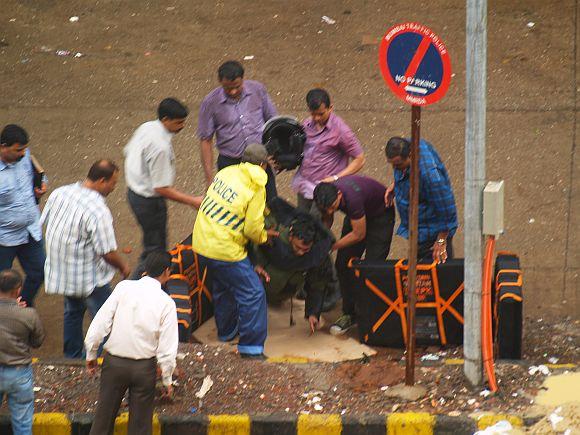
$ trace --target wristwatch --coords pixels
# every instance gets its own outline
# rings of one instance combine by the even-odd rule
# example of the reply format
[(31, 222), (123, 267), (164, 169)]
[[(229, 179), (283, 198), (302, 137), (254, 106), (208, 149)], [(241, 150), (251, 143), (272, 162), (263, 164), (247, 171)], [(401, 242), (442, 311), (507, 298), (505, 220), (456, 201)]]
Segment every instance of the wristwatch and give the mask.
[(340, 178), (336, 175), (333, 175), (333, 180), (336, 181)]
[(438, 239), (436, 242), (441, 245), (445, 244), (446, 243), (446, 239), (445, 239), (441, 238), (443, 239)]

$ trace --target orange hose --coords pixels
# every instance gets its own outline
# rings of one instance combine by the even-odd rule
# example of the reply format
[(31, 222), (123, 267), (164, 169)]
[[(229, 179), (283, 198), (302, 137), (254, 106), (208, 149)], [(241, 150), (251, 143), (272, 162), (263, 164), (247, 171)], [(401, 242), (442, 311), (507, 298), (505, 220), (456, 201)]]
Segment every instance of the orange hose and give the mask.
[(486, 243), (486, 250), (484, 262), (482, 282), (482, 352), (484, 369), (485, 369), (489, 385), (492, 392), (496, 392), (498, 388), (496, 381), (494, 368), (493, 349), (492, 317), (491, 302), (491, 288), (493, 260), (493, 256), (495, 245), (495, 236), (489, 236)]

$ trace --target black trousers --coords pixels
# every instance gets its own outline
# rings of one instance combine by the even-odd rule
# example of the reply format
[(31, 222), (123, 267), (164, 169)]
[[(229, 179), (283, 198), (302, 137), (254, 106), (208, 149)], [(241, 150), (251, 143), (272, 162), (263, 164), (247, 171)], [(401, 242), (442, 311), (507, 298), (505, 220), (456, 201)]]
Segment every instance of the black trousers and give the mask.
[[(273, 198), (277, 197), (277, 191), (276, 184), (275, 175), (270, 165), (266, 166), (266, 172), (268, 177), (266, 187), (265, 185), (266, 193), (266, 202), (269, 202)], [(226, 156), (219, 154), (217, 160), (217, 167), (218, 171), (226, 167), (239, 164), (241, 162), (241, 158), (234, 158)]]
[(148, 198), (139, 195), (129, 189), (127, 195), (129, 204), (142, 230), (143, 236), (143, 250), (140, 256), (138, 265), (132, 275), (132, 279), (139, 279), (144, 271), (144, 261), (147, 255), (152, 251), (156, 249), (167, 250), (167, 207), (165, 198), (159, 197)]
[(152, 421), (154, 406), (156, 375), (156, 359), (136, 360), (122, 358), (107, 354), (104, 358), (101, 375), (98, 404), (91, 429), (90, 435), (108, 435), (113, 434), (115, 420), (122, 400), (127, 389), (129, 390), (129, 412), (128, 435), (152, 435)]
[[(356, 315), (355, 304), (354, 284), (353, 280), (354, 278), (352, 269), (348, 268), (348, 262), (352, 257), (356, 257), (360, 258), (365, 252), (365, 259), (370, 260), (382, 261), (386, 260), (390, 250), (395, 220), (395, 215), (394, 208), (390, 207), (382, 214), (378, 216), (366, 219), (366, 235), (365, 239), (353, 245), (338, 250), (336, 260), (336, 268), (340, 285), (343, 301), (343, 314)], [(351, 218), (345, 217), (342, 230), (341, 238), (352, 231)]]

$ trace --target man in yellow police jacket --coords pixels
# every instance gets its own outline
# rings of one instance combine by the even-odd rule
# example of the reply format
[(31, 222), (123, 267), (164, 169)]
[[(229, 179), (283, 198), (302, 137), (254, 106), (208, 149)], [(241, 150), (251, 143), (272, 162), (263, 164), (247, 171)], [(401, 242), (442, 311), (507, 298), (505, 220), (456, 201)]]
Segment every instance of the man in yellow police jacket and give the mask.
[(265, 243), (269, 236), (276, 236), (275, 231), (267, 232), (264, 227), (264, 220), (267, 155), (266, 149), (262, 145), (252, 144), (247, 147), (242, 157), (242, 163), (224, 168), (217, 173), (201, 205), (194, 225), (192, 241), (193, 249), (198, 253), (201, 265), (207, 267), (211, 279), (215, 318), (219, 339), (223, 341), (231, 341), (239, 334), (238, 351), (243, 358), (264, 359), (263, 349), (267, 333), (267, 307), (264, 287), (247, 256), (247, 245), (249, 241), (259, 245)]

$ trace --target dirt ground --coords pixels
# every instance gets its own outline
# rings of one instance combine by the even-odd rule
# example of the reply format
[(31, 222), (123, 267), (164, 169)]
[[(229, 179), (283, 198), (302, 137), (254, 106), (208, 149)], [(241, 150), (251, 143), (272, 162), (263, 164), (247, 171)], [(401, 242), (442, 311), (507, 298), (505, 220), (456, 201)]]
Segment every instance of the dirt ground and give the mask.
[[(383, 146), (390, 135), (409, 135), (410, 111), (384, 85), (377, 64), (377, 42), (386, 29), (397, 22), (417, 21), (428, 25), (443, 38), (451, 55), (454, 74), (448, 94), (442, 102), (423, 111), (422, 135), (437, 147), (451, 173), (461, 221), (463, 215), (465, 60), (465, 2), (459, 0), (409, 1), (353, 0), (329, 0), (325, 2), (264, 0), (259, 2), (198, 0), (122, 1), (3, 0), (0, 14), (0, 124), (15, 123), (23, 125), (31, 135), (31, 149), (47, 169), (51, 189), (83, 178), (93, 160), (107, 156), (122, 163), (122, 148), (139, 123), (153, 119), (156, 106), (163, 97), (174, 96), (186, 102), (192, 110), (188, 128), (175, 138), (179, 189), (203, 194), (203, 177), (195, 135), (198, 107), (204, 95), (216, 86), (216, 66), (230, 58), (245, 60), (246, 77), (265, 82), (280, 113), (306, 117), (304, 97), (309, 88), (320, 85), (330, 90), (336, 112), (348, 122), (361, 140), (368, 158), (363, 172), (387, 183), (392, 176), (383, 156)], [(580, 270), (580, 159), (578, 155), (578, 92), (579, 0), (490, 0), (488, 19), (488, 70), (487, 165), (488, 179), (506, 179), (506, 235), (500, 239), (498, 248), (513, 250), (521, 256), (525, 274), (526, 333), (535, 330), (541, 317), (547, 325), (555, 325), (564, 313), (578, 319)], [(107, 200), (114, 215), (119, 246), (131, 251), (127, 258), (134, 264), (140, 249), (140, 231), (126, 204), (126, 190), (123, 179)], [(62, 343), (62, 298), (40, 294), (36, 303), (49, 335), (38, 356), (61, 355)], [(181, 205), (170, 205), (169, 240), (178, 241), (191, 230), (196, 213)], [(552, 353), (547, 341), (537, 341), (529, 334), (525, 352)], [(279, 188), (285, 197), (294, 198), (289, 187), (290, 174), (279, 176)], [(390, 256), (405, 256), (405, 243), (396, 237)], [(270, 370), (292, 370), (300, 380), (304, 370), (270, 365)], [(458, 255), (462, 257), (462, 230), (454, 240)], [(320, 19), (324, 14), (336, 20), (336, 24), (326, 24)], [(291, 409), (299, 409), (302, 400), (296, 397)], [(250, 375), (253, 363), (244, 363)], [(70, 51), (65, 55), (56, 55), (58, 50)], [(331, 407), (339, 410), (338, 400)]]
[[(405, 380), (404, 351), (396, 349), (379, 349), (378, 355), (347, 363), (335, 364), (325, 363), (283, 364), (242, 360), (235, 353), (232, 345), (216, 346), (196, 344), (181, 345), (178, 360), (179, 374), (174, 400), (170, 402), (156, 401), (156, 410), (165, 414), (184, 414), (200, 412), (208, 414), (253, 412), (328, 413), (346, 413), (353, 414), (374, 413), (381, 414), (397, 411), (423, 411), (432, 413), (455, 415), (487, 411), (525, 415), (532, 406), (547, 374), (529, 371), (534, 366), (548, 363), (550, 374), (558, 374), (571, 369), (566, 364), (579, 362), (580, 323), (568, 321), (555, 324), (552, 330), (538, 327), (536, 333), (526, 336), (526, 361), (501, 361), (495, 366), (500, 389), (497, 394), (491, 394), (484, 388), (473, 391), (464, 380), (461, 365), (442, 364), (461, 357), (461, 348), (453, 347), (441, 350), (437, 347), (418, 348), (416, 375), (417, 384), (426, 388), (425, 394), (413, 402), (389, 396), (389, 390)], [(89, 378), (82, 366), (61, 365), (57, 362), (46, 361), (35, 366), (36, 409), (45, 411), (92, 412), (98, 393), (98, 377)], [(201, 401), (195, 395), (208, 375), (214, 383)], [(550, 342), (549, 347), (536, 345)]]

